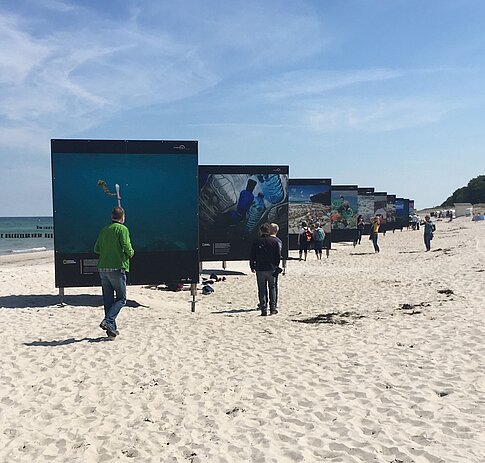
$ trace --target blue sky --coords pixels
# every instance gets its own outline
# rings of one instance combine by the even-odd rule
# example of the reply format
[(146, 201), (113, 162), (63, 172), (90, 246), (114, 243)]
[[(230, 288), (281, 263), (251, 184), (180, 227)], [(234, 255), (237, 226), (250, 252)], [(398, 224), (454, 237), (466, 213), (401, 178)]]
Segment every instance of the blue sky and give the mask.
[(283, 1), (85, 0), (2, 0), (0, 8), (0, 215), (51, 215), (50, 138), (176, 139), (198, 140), (200, 164), (289, 164), (291, 178), (332, 178), (332, 184), (356, 184), (414, 199), (418, 208), (436, 205), (472, 178), (485, 172), (485, 3), (481, 0), (341, 0)]

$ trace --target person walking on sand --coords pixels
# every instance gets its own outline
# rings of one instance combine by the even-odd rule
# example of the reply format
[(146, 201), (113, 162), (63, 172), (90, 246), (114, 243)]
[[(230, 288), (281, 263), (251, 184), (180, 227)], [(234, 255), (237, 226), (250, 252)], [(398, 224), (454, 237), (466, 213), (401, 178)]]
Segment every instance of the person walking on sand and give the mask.
[(120, 207), (115, 207), (112, 211), (112, 223), (104, 227), (99, 234), (94, 247), (94, 252), (99, 255), (98, 268), (101, 281), (105, 316), (99, 326), (105, 330), (109, 338), (114, 338), (119, 334), (116, 323), (116, 319), (123, 306), (126, 304), (126, 274), (130, 268), (130, 259), (134, 256), (134, 251), (131, 244), (129, 230), (124, 224), (125, 218), (125, 211)]
[[(278, 243), (274, 238), (269, 235), (271, 226), (267, 223), (261, 225), (259, 230), (260, 236), (254, 240), (251, 247), (249, 264), (252, 272), (256, 274), (258, 291), (259, 307), (262, 316), (267, 316), (268, 302), (269, 302), (270, 313), (272, 315), (277, 313), (276, 304), (277, 303), (274, 273), (280, 262), (281, 258), (281, 251)], [(268, 300), (268, 292), (269, 294), (269, 301)]]
[[(274, 314), (278, 313), (277, 306), (278, 308), (278, 298), (279, 288), (278, 283), (279, 275), (282, 271), (281, 267), (277, 266), (275, 270), (273, 276), (274, 276), (275, 292), (275, 305)], [(270, 223), (270, 237), (274, 238), (277, 242), (279, 246), (280, 256), (282, 252), (282, 241), (277, 235), (279, 231), (279, 225), (275, 223)]]
[(381, 217), (377, 216), (373, 218), (371, 226), (371, 230), (369, 238), (372, 240), (373, 245), (375, 252), (375, 253), (379, 253), (380, 249), (378, 245), (378, 235), (380, 224), (380, 218)]
[(304, 220), (301, 224), (301, 228), (299, 232), (298, 238), (299, 254), (299, 260), (301, 261), (303, 255), (306, 262), (309, 245), (313, 238), (312, 232)]
[(431, 220), (429, 215), (425, 215), (424, 230), (424, 241), (426, 249), (426, 252), (431, 250), (431, 241), (433, 238), (433, 233), (436, 229), (435, 226)]
[(357, 244), (361, 244), (361, 242), (362, 236), (364, 232), (365, 224), (364, 218), (362, 214), (359, 214), (356, 221), (357, 223), (357, 235), (353, 242), (354, 248)]
[(322, 260), (323, 247), (325, 238), (325, 233), (322, 227), (321, 226), (320, 222), (315, 223), (315, 228), (313, 234), (314, 248), (316, 256), (318, 260)]

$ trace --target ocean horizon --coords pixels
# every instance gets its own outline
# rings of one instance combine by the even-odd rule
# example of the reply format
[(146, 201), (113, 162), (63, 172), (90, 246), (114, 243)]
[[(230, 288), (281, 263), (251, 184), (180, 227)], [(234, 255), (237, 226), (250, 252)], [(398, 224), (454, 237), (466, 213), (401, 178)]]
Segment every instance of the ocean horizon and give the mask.
[(0, 217), (0, 255), (37, 252), (54, 249), (54, 243), (53, 216), (32, 216), (30, 217)]

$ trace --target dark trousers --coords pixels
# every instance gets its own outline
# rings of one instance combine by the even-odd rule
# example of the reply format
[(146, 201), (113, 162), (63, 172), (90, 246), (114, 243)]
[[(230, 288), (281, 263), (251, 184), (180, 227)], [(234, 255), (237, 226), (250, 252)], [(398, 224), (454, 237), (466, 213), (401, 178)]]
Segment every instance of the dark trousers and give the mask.
[(117, 328), (116, 319), (123, 306), (126, 304), (126, 275), (124, 271), (119, 270), (105, 272), (101, 271), (99, 273), (101, 281), (105, 316), (104, 320), (110, 327), (115, 332)]
[(377, 252), (377, 254), (380, 250), (378, 244), (378, 234), (376, 233), (372, 235), (372, 241), (374, 248), (375, 252)]
[[(266, 311), (269, 303), (270, 310), (276, 309), (277, 297), (276, 287), (275, 282), (275, 278), (273, 275), (273, 271), (256, 271), (257, 284), (258, 288), (259, 307), (263, 313)], [(269, 301), (268, 298), (268, 293), (269, 295)]]
[(426, 249), (426, 251), (430, 251), (431, 241), (431, 235), (429, 234), (424, 234), (424, 241)]

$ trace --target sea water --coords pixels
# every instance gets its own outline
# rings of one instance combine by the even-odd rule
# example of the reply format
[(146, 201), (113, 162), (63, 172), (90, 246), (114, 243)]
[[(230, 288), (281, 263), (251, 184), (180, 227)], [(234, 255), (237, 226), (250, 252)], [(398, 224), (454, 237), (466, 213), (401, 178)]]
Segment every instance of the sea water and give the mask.
[(22, 253), (41, 251), (54, 249), (53, 228), (53, 221), (52, 217), (0, 217), (0, 255)]

